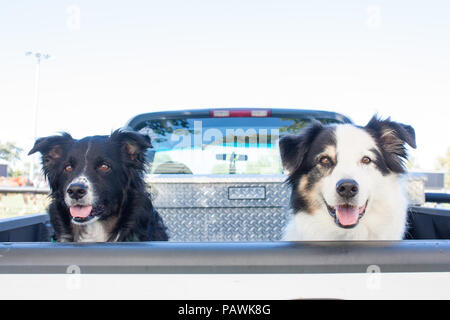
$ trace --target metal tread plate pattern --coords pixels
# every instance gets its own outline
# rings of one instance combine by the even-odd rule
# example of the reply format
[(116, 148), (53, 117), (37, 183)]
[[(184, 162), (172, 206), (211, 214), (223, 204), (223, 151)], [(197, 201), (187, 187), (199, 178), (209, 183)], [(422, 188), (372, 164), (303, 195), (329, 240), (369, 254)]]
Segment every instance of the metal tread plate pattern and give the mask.
[(275, 183), (259, 184), (243, 184), (210, 183), (206, 184), (152, 184), (150, 190), (154, 206), (158, 208), (224, 208), (245, 207), (250, 208), (263, 207), (287, 207), (289, 204), (289, 190), (286, 186)]
[(170, 241), (179, 242), (188, 242), (257, 241), (276, 241), (281, 239), (283, 229), (290, 211), (285, 208), (158, 208), (158, 211), (161, 215), (168, 229)]
[(181, 242), (214, 241), (275, 241), (281, 238), (284, 226), (290, 213), (289, 204), (289, 187), (284, 184), (285, 176), (281, 175), (259, 176), (213, 176), (154, 175), (149, 179), (150, 190), (154, 206), (162, 216), (167, 227), (171, 241)]

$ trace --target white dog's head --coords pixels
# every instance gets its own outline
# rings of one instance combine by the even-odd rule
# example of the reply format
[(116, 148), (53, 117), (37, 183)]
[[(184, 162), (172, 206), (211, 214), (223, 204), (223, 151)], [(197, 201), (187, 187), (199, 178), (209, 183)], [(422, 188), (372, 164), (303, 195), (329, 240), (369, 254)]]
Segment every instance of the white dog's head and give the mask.
[(379, 120), (374, 116), (364, 128), (348, 124), (325, 126), (316, 121), (301, 134), (297, 136), (285, 136), (280, 141), (280, 150), (284, 168), (289, 172), (288, 182), (292, 187), (291, 205), (295, 212), (304, 212), (313, 214), (318, 211), (327, 212), (340, 228), (354, 228), (365, 213), (378, 188), (384, 185), (380, 182), (390, 176), (404, 173), (404, 161), (407, 157), (405, 143), (415, 148), (415, 136), (414, 129), (410, 126), (388, 120)]

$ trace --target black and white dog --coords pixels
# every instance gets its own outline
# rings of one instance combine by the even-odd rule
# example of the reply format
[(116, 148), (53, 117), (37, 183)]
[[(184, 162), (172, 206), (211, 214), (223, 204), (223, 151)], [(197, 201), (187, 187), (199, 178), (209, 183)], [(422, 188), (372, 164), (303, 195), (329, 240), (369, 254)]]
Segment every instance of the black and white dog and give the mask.
[(56, 241), (63, 242), (147, 241), (151, 240), (164, 241), (169, 239), (162, 219), (153, 206), (143, 178), (146, 164), (145, 152), (151, 145), (149, 137), (136, 133), (117, 130), (109, 136), (93, 136), (75, 140), (67, 133), (38, 139), (29, 154), (40, 152), (42, 156), (43, 171), (49, 182), (51, 190), (51, 202), (48, 210), (51, 223), (55, 232), (54, 237)]
[(291, 204), (294, 214), (286, 227), (283, 240), (402, 240), (406, 228), (407, 202), (403, 176), (405, 172), (404, 161), (407, 157), (405, 144), (416, 147), (414, 129), (410, 126), (373, 117), (365, 127), (345, 124), (323, 126), (320, 122), (315, 121), (299, 135), (282, 137), (279, 143), (283, 166), (289, 173), (288, 182), (292, 189)]

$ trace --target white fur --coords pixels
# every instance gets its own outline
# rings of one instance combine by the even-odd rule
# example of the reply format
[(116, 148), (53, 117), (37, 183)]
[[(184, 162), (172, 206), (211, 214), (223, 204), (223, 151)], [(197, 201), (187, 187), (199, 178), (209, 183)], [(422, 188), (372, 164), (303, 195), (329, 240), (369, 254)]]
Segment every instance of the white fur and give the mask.
[(342, 179), (353, 179), (359, 183), (359, 191), (355, 200), (358, 206), (362, 206), (368, 201), (365, 214), (354, 228), (346, 229), (339, 227), (334, 221), (322, 200), (320, 209), (310, 213), (304, 212), (297, 212), (288, 223), (282, 239), (286, 241), (313, 240), (401, 240), (406, 228), (407, 201), (403, 178), (397, 174), (390, 174), (385, 176), (376, 168), (374, 162), (367, 165), (361, 164), (361, 160), (364, 156), (375, 157), (369, 150), (377, 147), (372, 137), (365, 131), (351, 125), (337, 125), (336, 130), (336, 155), (337, 163), (331, 174), (318, 183), (317, 191), (330, 206), (338, 206), (340, 199), (336, 192), (336, 183)]
[(83, 184), (87, 187), (87, 191), (86, 195), (82, 198), (78, 200), (73, 199), (69, 196), (67, 192), (66, 191), (65, 197), (65, 201), (68, 207), (75, 205), (92, 205), (94, 204), (96, 199), (96, 195), (92, 184), (86, 176), (82, 175), (81, 175), (76, 178), (75, 178), (68, 184), (67, 189), (70, 185), (74, 183), (78, 183)]
[(76, 239), (77, 242), (104, 242), (108, 241), (109, 234), (106, 231), (103, 225), (103, 224), (98, 221), (94, 221), (94, 222), (89, 221), (88, 223), (84, 224), (83, 225), (82, 233), (80, 235), (79, 239)]

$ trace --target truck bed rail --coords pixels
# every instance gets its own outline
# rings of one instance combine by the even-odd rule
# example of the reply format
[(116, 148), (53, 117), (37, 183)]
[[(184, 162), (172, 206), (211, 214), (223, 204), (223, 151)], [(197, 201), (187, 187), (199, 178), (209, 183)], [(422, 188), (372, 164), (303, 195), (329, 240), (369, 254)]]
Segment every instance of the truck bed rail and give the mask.
[(450, 194), (448, 193), (425, 193), (425, 201), (427, 202), (446, 203), (450, 203)]
[(88, 244), (72, 243), (63, 244), (49, 243), (0, 243), (0, 274), (11, 273), (47, 274), (52, 273), (69, 273), (75, 270), (84, 274), (121, 274), (125, 273), (152, 274), (181, 274), (274, 273), (363, 273), (376, 271), (384, 273), (401, 272), (450, 272), (450, 241), (434, 241), (412, 240), (395, 242), (385, 241), (355, 242), (273, 242), (247, 243), (175, 243), (159, 242), (123, 243), (92, 243)]
[(21, 194), (25, 193), (38, 194), (49, 194), (51, 189), (47, 188), (38, 188), (26, 186), (24, 187), (10, 187), (0, 186), (0, 193), (8, 194), (9, 193), (17, 193)]

